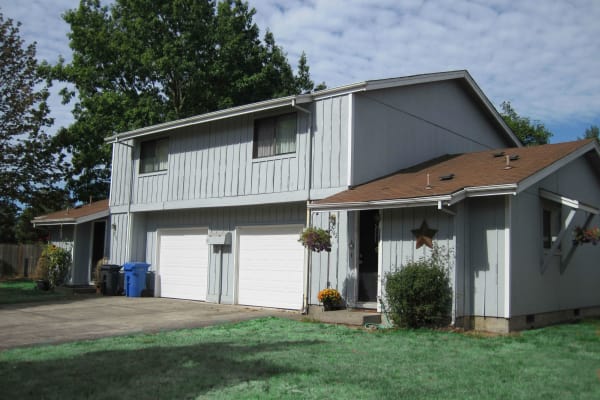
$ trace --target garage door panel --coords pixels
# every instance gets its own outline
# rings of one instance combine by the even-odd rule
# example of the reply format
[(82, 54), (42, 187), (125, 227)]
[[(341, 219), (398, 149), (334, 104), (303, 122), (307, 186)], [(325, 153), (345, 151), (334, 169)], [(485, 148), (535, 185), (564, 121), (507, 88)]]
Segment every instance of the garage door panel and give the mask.
[(204, 229), (200, 231), (174, 231), (161, 233), (159, 253), (159, 271), (160, 293), (161, 297), (166, 297), (197, 300), (206, 300), (208, 265), (208, 246), (206, 242), (207, 233)]
[(239, 249), (238, 302), (241, 304), (293, 309), (300, 309), (302, 304), (302, 290), (304, 259), (304, 248), (297, 242), (302, 227), (270, 227), (268, 228), (254, 228), (241, 230), (239, 238)]

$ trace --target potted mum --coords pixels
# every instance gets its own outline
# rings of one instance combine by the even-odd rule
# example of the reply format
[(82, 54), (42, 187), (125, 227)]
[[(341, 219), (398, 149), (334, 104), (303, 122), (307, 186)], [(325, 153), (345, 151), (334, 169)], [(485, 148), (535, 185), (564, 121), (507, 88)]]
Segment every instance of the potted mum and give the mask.
[(328, 311), (333, 310), (337, 308), (341, 305), (342, 298), (340, 294), (336, 289), (331, 288), (327, 288), (322, 290), (318, 294), (318, 299), (323, 305), (324, 311)]
[(323, 251), (330, 252), (331, 250), (331, 236), (329, 231), (320, 228), (308, 227), (302, 233), (299, 240), (303, 246), (314, 252), (319, 252)]

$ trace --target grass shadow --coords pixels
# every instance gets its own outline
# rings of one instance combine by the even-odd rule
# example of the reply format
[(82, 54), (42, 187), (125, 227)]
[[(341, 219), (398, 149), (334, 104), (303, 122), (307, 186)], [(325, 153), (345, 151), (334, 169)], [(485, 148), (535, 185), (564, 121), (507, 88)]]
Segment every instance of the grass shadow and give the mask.
[[(296, 368), (277, 364), (269, 359), (268, 353), (280, 351), (292, 347), (317, 345), (320, 341), (283, 341), (272, 343), (241, 345), (228, 342), (204, 343), (185, 346), (168, 346), (162, 345), (131, 350), (104, 350), (56, 359), (40, 361), (0, 361), (0, 384), (3, 398), (36, 399), (104, 399), (127, 398), (154, 399), (180, 399), (195, 398), (211, 390), (227, 388), (241, 383), (268, 379), (276, 375), (298, 372)], [(146, 340), (152, 340), (150, 335)]]

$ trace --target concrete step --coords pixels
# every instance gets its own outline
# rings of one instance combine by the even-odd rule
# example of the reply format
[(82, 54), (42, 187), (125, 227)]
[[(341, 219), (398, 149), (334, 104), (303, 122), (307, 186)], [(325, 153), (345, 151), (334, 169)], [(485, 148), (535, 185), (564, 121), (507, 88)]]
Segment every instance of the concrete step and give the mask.
[(362, 326), (367, 323), (376, 324), (380, 324), (382, 320), (381, 314), (374, 310), (358, 309), (345, 309), (328, 311), (324, 311), (322, 306), (310, 306), (308, 312), (308, 317), (321, 322), (347, 325)]

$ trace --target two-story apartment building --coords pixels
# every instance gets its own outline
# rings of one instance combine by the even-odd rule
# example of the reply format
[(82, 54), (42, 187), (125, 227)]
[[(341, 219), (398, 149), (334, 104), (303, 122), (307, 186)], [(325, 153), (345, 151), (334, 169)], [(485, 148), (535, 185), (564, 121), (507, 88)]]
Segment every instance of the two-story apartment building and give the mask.
[[(591, 141), (549, 152), (550, 162), (542, 175), (535, 166), (520, 169), (525, 177), (484, 179), (469, 175), (471, 159), (463, 160), (446, 172), (457, 176), (447, 180), (459, 186), (438, 190), (438, 173), (448, 167), (440, 157), (455, 154), (520, 150), (524, 161), (529, 156), (466, 70), (372, 81), (251, 104), (118, 134), (108, 139), (113, 145), (113, 168), (110, 198), (110, 262), (120, 264), (132, 260), (149, 262), (155, 274), (155, 296), (301, 310), (318, 303), (316, 295), (323, 287), (337, 287), (350, 307), (376, 308), (383, 293), (385, 274), (407, 261), (428, 254), (428, 246), (417, 247), (413, 229), (429, 227), (435, 231), (434, 241), (452, 253), (456, 319), (472, 325), (475, 317), (499, 319), (502, 330), (510, 329), (511, 303), (521, 285), (509, 273), (521, 248), (510, 250), (519, 241), (513, 228), (533, 209), (535, 232), (543, 222), (536, 208), (545, 201), (564, 206), (552, 195), (538, 196), (538, 181), (548, 179), (559, 197), (572, 192), (592, 204), (600, 204), (596, 164), (597, 148)], [(331, 253), (308, 253), (298, 242), (300, 232), (308, 225), (325, 227), (333, 234)], [(594, 189), (562, 192), (557, 182), (581, 171)], [(550, 294), (549, 307), (525, 306), (518, 310), (518, 316), (569, 308)], [(534, 204), (516, 203), (519, 179), (529, 179)], [(588, 295), (577, 307), (600, 306), (598, 295)], [(477, 164), (482, 172), (500, 158), (492, 157)], [(423, 172), (411, 183), (403, 183), (411, 171)], [(427, 190), (393, 190), (418, 184)], [(544, 160), (544, 154), (534, 154), (530, 160)], [(573, 170), (558, 178), (564, 166)], [(395, 173), (398, 180), (380, 182)], [(542, 247), (536, 250), (530, 260), (542, 254)], [(511, 167), (517, 170), (519, 161), (515, 158)], [(594, 213), (598, 210), (590, 205), (585, 211)], [(546, 290), (543, 281), (537, 290)]]

